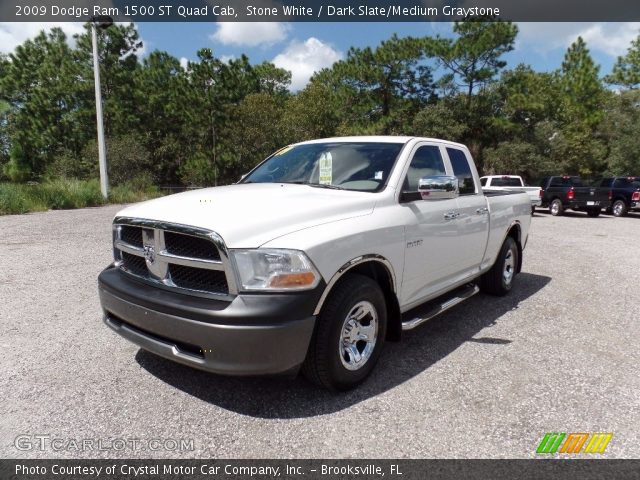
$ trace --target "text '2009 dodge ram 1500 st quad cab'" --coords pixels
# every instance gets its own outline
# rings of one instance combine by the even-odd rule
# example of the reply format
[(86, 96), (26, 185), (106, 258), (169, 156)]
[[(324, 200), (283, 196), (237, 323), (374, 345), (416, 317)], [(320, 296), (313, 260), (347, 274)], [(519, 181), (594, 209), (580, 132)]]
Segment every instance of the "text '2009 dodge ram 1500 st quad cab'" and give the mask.
[(507, 294), (520, 267), (530, 225), (530, 200), (526, 193), (483, 192), (470, 154), (466, 146), (441, 140), (410, 137), (346, 137), (305, 142), (282, 148), (256, 167), (237, 184), (182, 193), (130, 206), (117, 214), (113, 222), (114, 263), (99, 275), (99, 292), (106, 325), (146, 350), (181, 363), (216, 373), (244, 375), (295, 373), (301, 368), (310, 379), (332, 390), (349, 389), (364, 380), (376, 363), (385, 340), (399, 340), (401, 334), (476, 293), (481, 288), (492, 294)]

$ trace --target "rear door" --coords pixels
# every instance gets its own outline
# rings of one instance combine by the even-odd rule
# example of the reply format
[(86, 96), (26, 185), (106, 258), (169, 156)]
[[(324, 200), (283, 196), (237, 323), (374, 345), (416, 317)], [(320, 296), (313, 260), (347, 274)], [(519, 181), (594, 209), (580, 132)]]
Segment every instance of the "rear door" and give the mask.
[(457, 253), (457, 275), (462, 278), (470, 275), (479, 270), (486, 248), (489, 230), (489, 215), (488, 202), (476, 180), (478, 178), (470, 156), (465, 150), (451, 146), (446, 146), (446, 152), (454, 174), (458, 178), (460, 189), (460, 195), (456, 200), (458, 205), (456, 224), (458, 234), (454, 242)]

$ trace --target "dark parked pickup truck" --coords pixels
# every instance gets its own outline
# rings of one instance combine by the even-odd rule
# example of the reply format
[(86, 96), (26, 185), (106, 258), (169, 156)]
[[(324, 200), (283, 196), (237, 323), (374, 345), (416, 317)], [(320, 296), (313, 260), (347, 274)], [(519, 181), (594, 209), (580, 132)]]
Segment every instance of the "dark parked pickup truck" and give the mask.
[(624, 216), (631, 210), (640, 211), (640, 177), (631, 176), (629, 177), (610, 177), (601, 179), (594, 184), (599, 187), (611, 189), (612, 195), (612, 202), (611, 207), (606, 211), (617, 217)]
[(611, 188), (606, 188), (585, 186), (580, 178), (576, 176), (551, 176), (543, 179), (540, 185), (542, 189), (542, 208), (549, 208), (549, 212), (554, 216), (562, 215), (565, 209), (570, 209), (578, 211), (586, 211), (589, 216), (596, 217), (599, 215), (602, 208), (609, 208), (611, 205)]

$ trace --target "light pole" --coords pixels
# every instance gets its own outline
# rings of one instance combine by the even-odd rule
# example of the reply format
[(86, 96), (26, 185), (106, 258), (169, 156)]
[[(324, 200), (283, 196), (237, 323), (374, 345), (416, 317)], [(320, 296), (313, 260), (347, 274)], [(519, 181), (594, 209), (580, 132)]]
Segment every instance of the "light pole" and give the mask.
[(98, 49), (97, 28), (107, 28), (114, 23), (110, 17), (103, 16), (98, 17), (92, 17), (91, 21), (92, 35), (93, 60), (96, 107), (97, 133), (100, 177), (100, 183), (102, 196), (107, 200), (108, 194), (108, 176), (106, 160), (106, 148), (104, 138), (103, 115), (99, 64)]

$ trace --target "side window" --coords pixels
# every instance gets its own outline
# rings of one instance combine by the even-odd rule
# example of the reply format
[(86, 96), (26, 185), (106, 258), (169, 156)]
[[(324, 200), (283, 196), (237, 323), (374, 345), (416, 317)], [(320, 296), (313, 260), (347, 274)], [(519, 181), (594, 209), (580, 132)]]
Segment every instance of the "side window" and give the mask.
[(488, 179), (486, 178), (481, 178), (481, 186), (484, 187), (485, 187)]
[(562, 187), (563, 185), (562, 179), (559, 177), (553, 177), (551, 181), (550, 187)]
[[(631, 182), (630, 183), (627, 179), (621, 178), (617, 179), (616, 178), (615, 182), (613, 186), (616, 188), (624, 188), (629, 186)], [(610, 186), (608, 185), (602, 185), (605, 186)]]
[(443, 160), (438, 146), (432, 145), (418, 147), (411, 161), (403, 187), (403, 191), (414, 192), (418, 190), (418, 183), (421, 177), (430, 176), (445, 175), (445, 169)]
[(603, 179), (600, 185), (602, 187), (611, 187), (613, 183), (613, 179), (605, 179), (607, 178)]
[(460, 195), (471, 194), (475, 194), (476, 188), (471, 170), (467, 159), (463, 151), (455, 148), (451, 148), (447, 147), (447, 152), (451, 161), (454, 175), (458, 178), (459, 182)]

